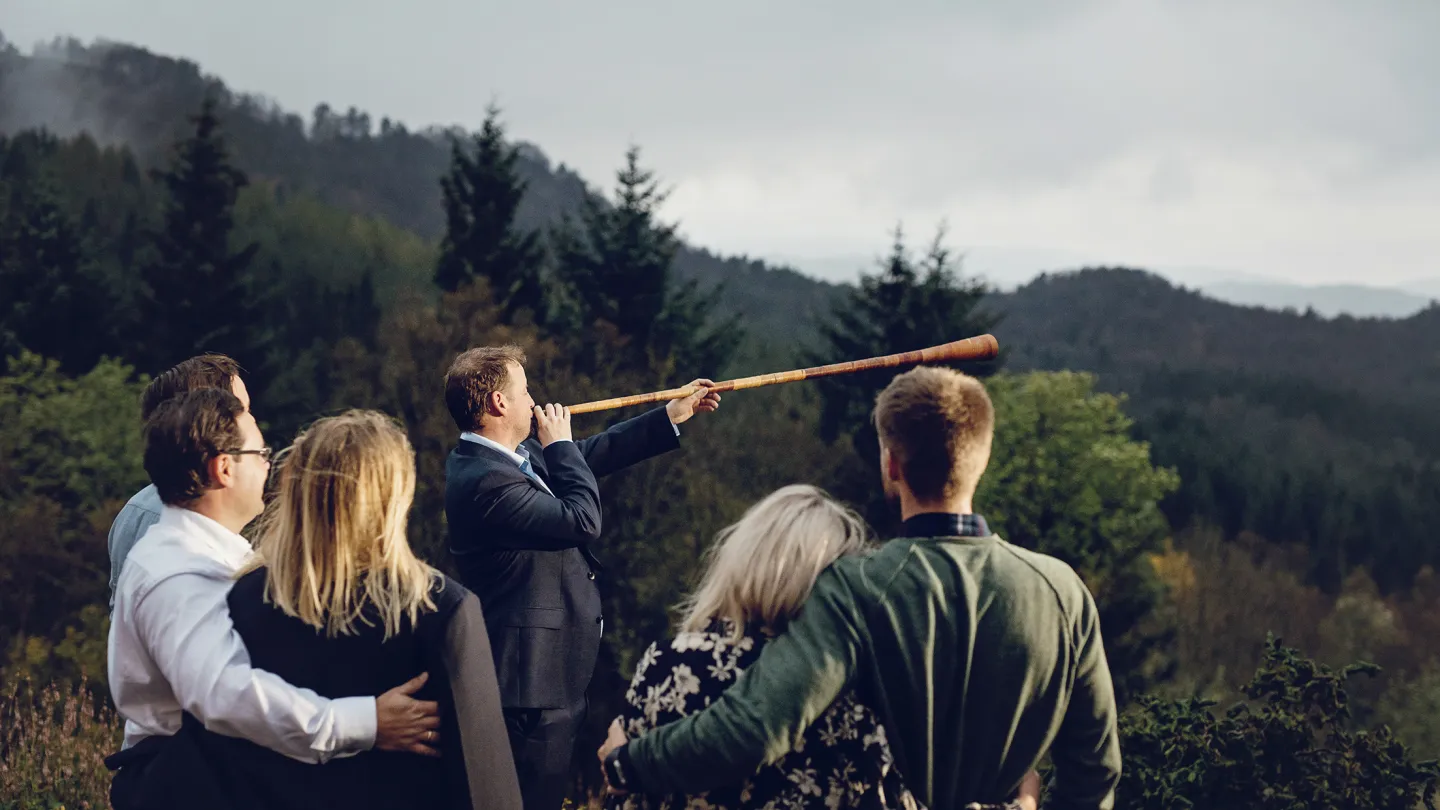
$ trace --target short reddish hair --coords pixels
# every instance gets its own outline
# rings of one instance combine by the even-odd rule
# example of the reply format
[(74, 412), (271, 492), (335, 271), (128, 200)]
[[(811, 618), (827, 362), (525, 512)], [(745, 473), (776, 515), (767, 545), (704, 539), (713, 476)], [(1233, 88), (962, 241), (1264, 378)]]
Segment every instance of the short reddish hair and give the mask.
[(509, 382), (509, 364), (514, 363), (523, 367), (526, 361), (525, 352), (516, 344), (496, 347), (481, 347), (469, 349), (455, 358), (446, 374), (445, 383), (445, 402), (454, 422), (461, 431), (474, 431), (480, 429), (489, 395), (502, 389)]
[(994, 407), (983, 384), (977, 379), (953, 369), (921, 366), (899, 375), (877, 396), (874, 419), (880, 439), (900, 461), (903, 478), (916, 497), (925, 500), (939, 500), (975, 489), (988, 462), (995, 421)]

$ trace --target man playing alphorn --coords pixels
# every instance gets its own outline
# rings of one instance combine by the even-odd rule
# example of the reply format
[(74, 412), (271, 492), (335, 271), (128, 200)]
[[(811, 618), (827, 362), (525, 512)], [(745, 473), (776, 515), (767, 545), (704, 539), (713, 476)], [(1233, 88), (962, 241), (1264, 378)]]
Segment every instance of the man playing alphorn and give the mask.
[[(558, 405), (536, 406), (528, 390), (523, 352), (516, 346), (473, 348), (456, 357), (446, 377), (445, 402), (461, 434), (446, 463), (446, 507), (450, 545), (463, 584), (480, 598), (489, 632), (509, 735), (526, 810), (557, 810), (567, 792), (574, 741), (586, 711), (586, 692), (596, 661), (604, 623), (595, 573), (602, 568), (589, 547), (602, 535), (600, 497), (596, 478), (680, 447), (678, 426), (697, 412), (715, 411), (721, 398), (708, 379), (695, 380), (696, 391), (581, 441), (572, 440), (569, 409)], [(533, 416), (537, 436), (530, 437)]]

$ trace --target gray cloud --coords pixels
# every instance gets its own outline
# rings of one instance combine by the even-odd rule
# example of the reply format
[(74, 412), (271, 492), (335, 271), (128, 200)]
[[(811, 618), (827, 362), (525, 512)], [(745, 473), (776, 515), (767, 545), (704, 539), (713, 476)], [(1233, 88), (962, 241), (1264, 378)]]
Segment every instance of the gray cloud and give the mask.
[(1158, 204), (1181, 202), (1190, 199), (1193, 193), (1193, 178), (1186, 162), (1182, 159), (1171, 157), (1160, 160), (1151, 174), (1149, 188), (1149, 199)]

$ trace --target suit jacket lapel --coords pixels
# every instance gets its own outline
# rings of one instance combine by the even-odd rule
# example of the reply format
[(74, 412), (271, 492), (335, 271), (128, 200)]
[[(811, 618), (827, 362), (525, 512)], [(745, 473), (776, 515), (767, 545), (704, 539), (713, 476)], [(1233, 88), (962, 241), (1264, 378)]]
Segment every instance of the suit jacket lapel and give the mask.
[[(547, 469), (544, 461), (542, 449), (536, 441), (528, 438), (526, 442), (532, 469), (546, 483), (544, 487), (518, 468), (513, 459), (506, 456), (493, 448), (474, 442), (461, 439), (455, 450), (457, 454), (476, 458), (498, 465), (507, 465), (521, 474), (531, 486), (542, 492), (546, 491), (545, 486), (549, 486)], [(590, 550), (587, 543), (578, 544), (578, 549), (594, 571), (599, 572), (605, 568)]]
[[(514, 469), (522, 475), (531, 486), (544, 493), (549, 485), (548, 478), (542, 457), (536, 464), (536, 455), (532, 452), (530, 456), (531, 465), (536, 474), (545, 482), (544, 487), (522, 471), (513, 459), (493, 448), (476, 442), (460, 439), (454, 452), (460, 455), (480, 459), (498, 466), (502, 465)], [(549, 491), (545, 494), (554, 494)]]

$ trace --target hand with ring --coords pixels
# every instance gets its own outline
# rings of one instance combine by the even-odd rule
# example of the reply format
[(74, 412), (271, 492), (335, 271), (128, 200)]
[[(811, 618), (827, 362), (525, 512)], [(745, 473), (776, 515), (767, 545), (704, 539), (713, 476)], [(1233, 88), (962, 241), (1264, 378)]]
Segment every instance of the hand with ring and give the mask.
[(440, 757), (439, 751), (429, 745), (437, 740), (440, 721), (437, 702), (416, 700), (411, 696), (422, 687), (428, 678), (428, 673), (422, 673), (414, 679), (383, 694), (376, 699), (376, 739), (374, 748), (378, 750), (401, 751), (435, 757)]

